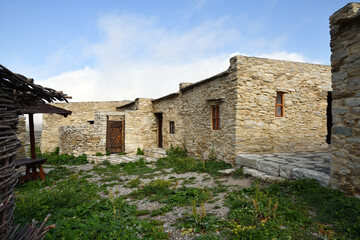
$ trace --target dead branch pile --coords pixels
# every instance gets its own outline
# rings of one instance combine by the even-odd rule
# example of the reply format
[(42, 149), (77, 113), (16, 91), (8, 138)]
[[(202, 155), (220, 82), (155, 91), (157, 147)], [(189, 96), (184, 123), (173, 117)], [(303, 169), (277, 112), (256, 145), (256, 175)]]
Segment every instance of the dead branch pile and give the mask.
[(18, 225), (13, 229), (11, 234), (10, 234), (8, 239), (11, 240), (40, 240), (44, 238), (47, 232), (51, 229), (57, 227), (54, 224), (46, 226), (45, 225), (50, 216), (51, 215), (47, 215), (47, 216), (40, 226), (38, 228), (36, 227), (38, 223), (37, 221), (33, 220), (32, 220), (31, 224), (29, 224), (20, 229), (19, 228), (20, 225)]

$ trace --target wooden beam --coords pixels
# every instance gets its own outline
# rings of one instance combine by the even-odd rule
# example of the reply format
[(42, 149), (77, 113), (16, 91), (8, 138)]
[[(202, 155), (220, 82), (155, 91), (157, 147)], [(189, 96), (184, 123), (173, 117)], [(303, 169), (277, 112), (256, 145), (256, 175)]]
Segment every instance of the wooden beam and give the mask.
[(36, 159), (35, 146), (35, 140), (34, 125), (33, 114), (29, 114), (29, 122), (30, 138), (30, 145), (31, 155), (31, 159)]

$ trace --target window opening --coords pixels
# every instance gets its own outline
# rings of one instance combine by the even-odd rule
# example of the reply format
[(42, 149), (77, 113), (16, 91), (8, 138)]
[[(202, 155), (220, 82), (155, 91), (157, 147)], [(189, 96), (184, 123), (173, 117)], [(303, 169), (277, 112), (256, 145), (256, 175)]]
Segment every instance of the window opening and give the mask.
[(220, 130), (220, 109), (219, 105), (215, 105), (217, 106), (212, 106), (212, 129), (215, 130)]
[(284, 115), (284, 93), (280, 92), (277, 92), (277, 94), (275, 104), (275, 116), (278, 117), (283, 117)]
[(169, 124), (170, 129), (169, 130), (170, 133), (173, 134), (175, 133), (175, 125), (174, 121), (170, 121)]

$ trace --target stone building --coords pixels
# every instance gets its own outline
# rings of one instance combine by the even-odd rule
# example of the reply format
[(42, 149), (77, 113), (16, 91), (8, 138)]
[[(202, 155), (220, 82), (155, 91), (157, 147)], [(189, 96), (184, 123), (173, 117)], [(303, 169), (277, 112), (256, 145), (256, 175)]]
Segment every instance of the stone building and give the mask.
[(331, 58), (333, 95), (333, 106), (332, 110), (333, 114), (332, 157), (331, 173), (330, 182), (332, 186), (340, 189), (351, 195), (360, 196), (360, 3), (350, 3), (333, 14), (330, 18), (331, 49), (332, 53)]
[[(86, 126), (94, 124), (95, 116), (95, 112), (100, 111), (113, 111), (118, 106), (127, 103), (131, 101), (110, 101), (106, 102), (70, 102), (65, 104), (61, 103), (52, 104), (61, 108), (72, 111), (72, 114), (65, 118), (57, 114), (43, 114), (43, 121), (41, 141), (41, 151), (45, 152), (46, 151), (50, 152), (60, 145), (59, 140), (59, 132), (62, 127), (67, 126), (73, 126), (77, 130), (81, 131), (81, 128), (86, 128)], [(82, 135), (86, 135), (85, 131)]]
[[(220, 159), (232, 162), (238, 153), (261, 152), (291, 152), (299, 150), (310, 150), (328, 147), (326, 142), (328, 117), (327, 116), (328, 94), (331, 89), (331, 74), (329, 66), (240, 56), (230, 58), (230, 65), (227, 70), (207, 79), (194, 83), (181, 83), (179, 91), (157, 99), (146, 99), (140, 98), (128, 103), (119, 102), (116, 107), (112, 105), (107, 108), (97, 103), (81, 103), (59, 104), (60, 107), (73, 111), (72, 115), (66, 119), (57, 119), (52, 115), (44, 115), (42, 143), (42, 150), (50, 150), (59, 145), (61, 151), (75, 154), (103, 152), (107, 149), (113, 152), (134, 152), (137, 148), (146, 149), (162, 148), (167, 149), (172, 145), (185, 147), (192, 155), (206, 159), (212, 152)], [(83, 110), (88, 113), (85, 118), (82, 114)], [(54, 127), (61, 123), (61, 128)]]

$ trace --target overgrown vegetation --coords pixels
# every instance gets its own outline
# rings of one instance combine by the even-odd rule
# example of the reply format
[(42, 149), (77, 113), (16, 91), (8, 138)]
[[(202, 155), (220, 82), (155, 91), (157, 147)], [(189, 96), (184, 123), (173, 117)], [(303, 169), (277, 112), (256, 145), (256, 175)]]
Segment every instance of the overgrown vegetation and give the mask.
[(97, 152), (96, 151), (95, 156), (104, 156), (104, 154), (100, 152)]
[(69, 179), (64, 180), (49, 188), (32, 188), (25, 186), (34, 182), (29, 182), (17, 191), (17, 196), (15, 216), (15, 223), (25, 223), (34, 219), (42, 219), (50, 212), (52, 215), (48, 223), (56, 223), (57, 227), (46, 236), (46, 239), (152, 239), (166, 239), (167, 235), (162, 228), (144, 220), (139, 219), (136, 215), (136, 207), (130, 205), (122, 198), (115, 198), (110, 195), (109, 199), (100, 198), (98, 194), (99, 189), (96, 184), (78, 178), (77, 175), (71, 175)]
[[(32, 181), (16, 187), (16, 200), (15, 223), (25, 223), (33, 219), (42, 220), (48, 213), (52, 214), (49, 223), (56, 223), (57, 227), (49, 232), (46, 239), (165, 239), (170, 237), (162, 227), (164, 222), (152, 218), (157, 216), (168, 214), (178, 208), (185, 208), (188, 212), (178, 216), (173, 226), (184, 234), (190, 234), (192, 239), (338, 239), (360, 239), (360, 199), (346, 197), (341, 192), (319, 186), (315, 180), (302, 180), (272, 184), (267, 187), (261, 187), (257, 184), (244, 189), (226, 186), (222, 184), (227, 177), (216, 174), (218, 170), (229, 168), (229, 164), (216, 160), (216, 156), (211, 156), (212, 160), (200, 160), (189, 157), (184, 149), (171, 147), (168, 151), (168, 156), (150, 164), (142, 158), (135, 162), (116, 164), (112, 164), (108, 161), (93, 166), (90, 172), (82, 170), (76, 172), (72, 167), (56, 166), (46, 175), (46, 181)], [(178, 173), (194, 172), (205, 173), (206, 181), (216, 183), (210, 187), (191, 187), (186, 185), (204, 181), (193, 176), (164, 178), (166, 174), (173, 174)], [(155, 209), (137, 210), (134, 204), (129, 201), (141, 201), (156, 202), (161, 206)], [(212, 204), (217, 209), (229, 208), (229, 214), (220, 217), (207, 208)], [(133, 192), (120, 195), (116, 188), (121, 186)], [(232, 177), (246, 177), (241, 170), (237, 170)], [(93, 175), (98, 177), (96, 182), (89, 181)], [(106, 193), (106, 198), (100, 196)]]
[(230, 209), (229, 218), (231, 222), (229, 239), (341, 239), (359, 239), (360, 225), (360, 200), (355, 198), (346, 198), (341, 191), (320, 187), (315, 180), (299, 180), (297, 181), (274, 184), (266, 188), (253, 187), (239, 191), (231, 193), (227, 199)]
[(227, 169), (232, 167), (230, 163), (226, 163), (223, 161), (217, 161), (215, 156), (212, 157), (212, 159), (199, 161), (201, 160), (188, 156), (186, 149), (182, 149), (179, 147), (175, 147), (175, 148), (171, 145), (170, 149), (166, 151), (167, 157), (162, 158), (158, 159), (156, 163), (158, 167), (173, 168), (176, 173), (195, 172), (204, 172), (208, 173), (212, 175), (218, 175), (218, 171), (221, 170)]
[(144, 151), (141, 150), (141, 148), (137, 148), (137, 152), (136, 155), (144, 155)]
[(42, 153), (40, 149), (40, 147), (36, 147), (36, 154), (37, 158), (46, 158), (47, 160), (46, 164), (59, 165), (79, 165), (88, 163), (86, 154), (83, 154), (77, 157), (71, 154), (72, 155), (66, 154), (59, 154), (59, 147), (56, 147), (54, 151), (49, 153), (48, 152)]

